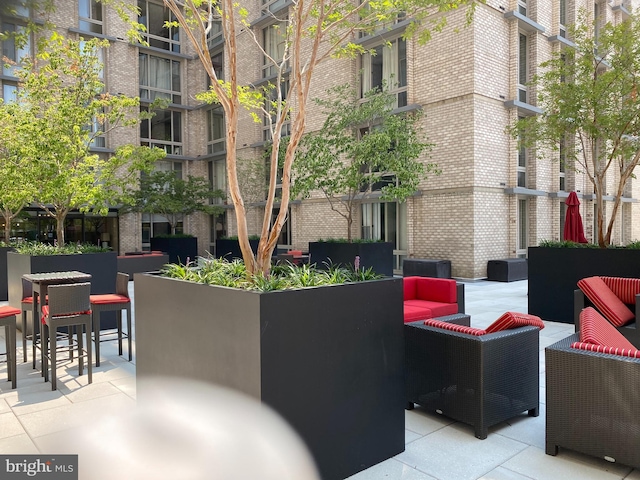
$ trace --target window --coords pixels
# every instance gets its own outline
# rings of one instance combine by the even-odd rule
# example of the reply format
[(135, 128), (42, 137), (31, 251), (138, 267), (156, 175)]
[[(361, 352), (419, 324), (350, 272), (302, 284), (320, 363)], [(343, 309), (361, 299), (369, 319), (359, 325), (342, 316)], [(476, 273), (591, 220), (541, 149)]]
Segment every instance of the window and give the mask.
[(289, 0), (262, 0), (262, 6), (261, 15), (267, 15), (271, 13), (277, 12), (285, 7), (285, 6)]
[(567, 204), (563, 201), (560, 201), (560, 233), (560, 240), (564, 242), (564, 228), (566, 217)]
[(29, 0), (2, 0), (0, 7), (0, 13), (13, 16), (18, 16), (28, 18), (30, 17), (30, 7), (28, 6)]
[(147, 0), (138, 0), (138, 6), (140, 10), (140, 14), (138, 20), (139, 23), (145, 26), (146, 30), (143, 35), (149, 46), (178, 53), (180, 52), (180, 46), (179, 29), (174, 27), (168, 28), (165, 27), (165, 22), (171, 22), (175, 20), (169, 9), (160, 4), (154, 3)]
[[(277, 91), (274, 86), (269, 92), (265, 99), (265, 108), (267, 111), (274, 112), (270, 115), (263, 115), (263, 141), (270, 141), (272, 138), (271, 126), (276, 122), (276, 115), (274, 111), (273, 102), (275, 102), (277, 98)], [(289, 81), (287, 80), (281, 84), (281, 91), (282, 101), (286, 103), (289, 86)], [(290, 135), (290, 122), (288, 118), (283, 125), (281, 133), (281, 138)]]
[(216, 75), (219, 80), (224, 79), (224, 65), (223, 60), (224, 62), (223, 52), (222, 51), (212, 54), (211, 59), (214, 71)]
[(103, 25), (102, 4), (97, 0), (78, 0), (78, 6), (79, 28), (80, 30), (88, 32), (102, 34), (103, 32)]
[(215, 252), (215, 244), (217, 239), (227, 237), (228, 233), (228, 228), (226, 214), (224, 212), (218, 215), (210, 215), (210, 247), (209, 251), (214, 253), (217, 257), (217, 252)]
[(5, 81), (3, 84), (3, 99), (5, 103), (15, 102), (18, 101), (18, 88), (16, 83), (10, 83)]
[(517, 228), (518, 228), (516, 253), (518, 257), (526, 258), (528, 243), (528, 199), (518, 198), (517, 201)]
[(100, 79), (104, 82), (104, 52), (102, 48), (93, 48), (90, 50), (88, 46), (86, 41), (82, 40), (80, 42), (80, 50), (82, 53), (82, 55), (86, 55), (87, 60), (92, 56), (96, 57), (101, 67), (98, 73)]
[(211, 24), (211, 28), (207, 34), (207, 44), (209, 49), (210, 49), (222, 42), (224, 40), (221, 20), (217, 19), (214, 19)]
[(385, 202), (383, 203), (362, 203), (362, 225), (361, 238), (368, 240), (379, 240), (393, 243), (394, 265), (394, 273), (401, 273), (403, 259), (408, 255), (407, 234), (407, 206), (406, 202), (401, 203), (393, 202)]
[[(517, 186), (526, 188), (527, 184), (526, 178), (527, 156), (527, 152), (526, 148), (524, 144), (524, 139), (521, 132), (518, 141), (518, 152), (517, 175)], [(519, 118), (522, 119), (522, 117)]]
[(152, 147), (157, 147), (165, 150), (170, 155), (182, 155), (182, 134), (181, 136), (182, 123), (181, 112), (172, 110), (157, 110), (154, 117), (147, 119), (141, 121), (140, 127), (141, 145)]
[(526, 35), (520, 32), (519, 37), (518, 73), (518, 100), (524, 103), (528, 103), (528, 92), (527, 88), (528, 76), (528, 39)]
[(566, 17), (566, 11), (567, 7), (566, 2), (567, 0), (560, 0), (559, 9), (559, 36), (566, 39), (566, 26), (567, 22)]
[(382, 45), (375, 47), (374, 54), (369, 53), (363, 54), (361, 58), (362, 64), (361, 98), (368, 90), (386, 88), (390, 93), (395, 95), (397, 99), (397, 107), (402, 107), (407, 105), (407, 73), (406, 50), (406, 42), (402, 39), (398, 39), (392, 42), (390, 46)]
[(518, 0), (518, 12), (524, 16), (526, 17), (527, 15), (527, 0)]
[(158, 98), (168, 99), (172, 103), (177, 104), (181, 104), (181, 76), (180, 71), (181, 65), (179, 61), (173, 60), (144, 53), (139, 53), (140, 97), (152, 101)]
[[(226, 193), (226, 159), (223, 158), (210, 161), (208, 165), (208, 172), (210, 185), (212, 189), (221, 191)], [(224, 203), (224, 199), (218, 198), (213, 198), (211, 203), (216, 204), (220, 204)]]
[(263, 46), (266, 54), (263, 59), (263, 78), (274, 77), (278, 72), (279, 66), (281, 65), (285, 51), (286, 43), (286, 37), (287, 21), (281, 21), (271, 24), (263, 29)]
[(20, 68), (22, 59), (29, 56), (31, 51), (30, 44), (30, 38), (24, 26), (17, 25), (12, 23), (2, 22), (2, 32), (7, 35), (6, 39), (1, 42), (2, 46), (2, 61), (4, 65), (2, 75), (16, 76), (16, 70)]
[(225, 151), (225, 128), (223, 111), (221, 107), (217, 107), (207, 111), (207, 153), (211, 154)]

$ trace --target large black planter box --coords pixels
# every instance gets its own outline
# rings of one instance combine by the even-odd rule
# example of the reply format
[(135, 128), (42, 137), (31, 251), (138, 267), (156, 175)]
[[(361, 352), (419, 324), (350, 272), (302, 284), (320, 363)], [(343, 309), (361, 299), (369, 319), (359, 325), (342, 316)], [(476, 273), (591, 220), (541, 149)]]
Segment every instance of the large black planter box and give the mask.
[(13, 247), (0, 247), (0, 301), (8, 301), (8, 285), (7, 262), (7, 252), (13, 251)]
[(196, 261), (198, 254), (197, 241), (197, 237), (153, 237), (150, 242), (151, 250), (154, 251), (161, 251), (169, 255), (169, 263), (181, 263), (185, 264), (189, 261)]
[[(228, 260), (237, 259), (242, 259), (242, 253), (240, 249), (239, 242), (237, 239), (216, 239), (215, 246), (215, 258), (224, 258)], [(259, 240), (249, 240), (250, 245), (255, 255), (257, 251)]]
[(163, 266), (169, 262), (169, 256), (166, 254), (135, 253), (117, 257), (117, 266), (118, 272), (126, 273), (130, 276), (130, 280), (133, 280), (133, 273), (153, 272), (161, 270)]
[(528, 247), (528, 313), (537, 315), (546, 320), (568, 323), (574, 323), (573, 300), (573, 293), (577, 286), (578, 280), (595, 275), (629, 277), (640, 278), (640, 250), (626, 249), (559, 248), (543, 247)]
[(448, 279), (451, 278), (451, 260), (412, 259), (410, 259), (404, 259), (402, 264), (403, 272), (403, 276), (416, 276), (427, 277), (444, 278)]
[(360, 267), (366, 269), (372, 267), (375, 272), (387, 276), (393, 276), (393, 243), (389, 242), (355, 243), (325, 242), (310, 242), (309, 247), (310, 261), (315, 264), (319, 268), (326, 268), (326, 265), (332, 263), (347, 266), (353, 266), (356, 255), (360, 257)]
[[(323, 479), (342, 479), (404, 451), (404, 412), (405, 400), (402, 278), (394, 278), (359, 283), (263, 293), (197, 284), (148, 274), (135, 274), (134, 279), (136, 331), (137, 379), (162, 375), (212, 382), (241, 391), (268, 404), (283, 416), (305, 441), (318, 466)], [(138, 401), (155, 401), (146, 396), (142, 380), (138, 385)]]
[[(7, 256), (8, 291), (9, 303), (12, 307), (21, 308), (22, 290), (22, 276), (27, 273), (45, 273), (59, 271), (80, 271), (92, 275), (91, 284), (91, 294), (113, 293), (116, 291), (117, 261), (117, 252), (90, 253), (84, 254), (32, 256), (8, 251)], [(101, 330), (116, 328), (116, 312), (103, 312), (101, 316)]]

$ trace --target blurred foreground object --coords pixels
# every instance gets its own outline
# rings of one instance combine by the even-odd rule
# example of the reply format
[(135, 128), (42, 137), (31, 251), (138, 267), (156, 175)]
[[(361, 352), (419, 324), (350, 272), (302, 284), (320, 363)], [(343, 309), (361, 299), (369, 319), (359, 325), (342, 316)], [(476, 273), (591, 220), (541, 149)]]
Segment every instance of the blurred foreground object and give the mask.
[(111, 412), (80, 431), (73, 431), (69, 444), (79, 455), (80, 480), (147, 480), (217, 480), (242, 479), (281, 480), (319, 480), (317, 470), (310, 454), (300, 438), (286, 422), (270, 408), (242, 394), (214, 385), (171, 378), (146, 379), (149, 384), (134, 410)]

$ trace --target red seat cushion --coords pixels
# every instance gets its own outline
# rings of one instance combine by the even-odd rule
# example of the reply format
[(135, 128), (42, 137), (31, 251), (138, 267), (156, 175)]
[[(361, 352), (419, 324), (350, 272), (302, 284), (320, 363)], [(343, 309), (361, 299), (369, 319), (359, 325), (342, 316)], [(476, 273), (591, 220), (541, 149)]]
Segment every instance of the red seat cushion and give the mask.
[(21, 314), (22, 312), (21, 310), (10, 306), (4, 306), (0, 307), (0, 318), (2, 318)]
[(418, 277), (403, 277), (403, 289), (404, 301), (416, 299), (416, 289), (417, 281)]
[(485, 329), (490, 333), (526, 326), (534, 326), (543, 329), (544, 325), (540, 317), (532, 315), (516, 312), (506, 312), (489, 326)]
[(33, 297), (31, 296), (27, 297), (22, 298), (21, 302), (24, 303), (33, 303)]
[(635, 318), (634, 313), (623, 303), (600, 277), (595, 276), (582, 279), (578, 281), (578, 286), (602, 314), (614, 325), (620, 327), (632, 322)]
[(432, 317), (436, 317), (458, 313), (458, 307), (457, 303), (444, 303), (432, 301), (424, 300), (406, 300), (403, 305), (417, 308), (428, 309), (432, 311)]
[(423, 322), (427, 326), (448, 330), (471, 335), (478, 336), (484, 335), (489, 332), (484, 330), (466, 326), (454, 324), (435, 319), (428, 319)]
[(586, 307), (580, 314), (580, 340), (581, 342), (627, 350), (636, 350), (635, 346), (628, 341), (613, 325), (592, 307)]
[(413, 306), (405, 304), (404, 307), (404, 323), (427, 319), (433, 317), (433, 313), (430, 309), (422, 307)]
[(131, 300), (127, 297), (122, 295), (114, 294), (97, 294), (95, 295), (90, 295), (90, 302), (93, 304), (108, 304), (123, 303), (127, 303)]

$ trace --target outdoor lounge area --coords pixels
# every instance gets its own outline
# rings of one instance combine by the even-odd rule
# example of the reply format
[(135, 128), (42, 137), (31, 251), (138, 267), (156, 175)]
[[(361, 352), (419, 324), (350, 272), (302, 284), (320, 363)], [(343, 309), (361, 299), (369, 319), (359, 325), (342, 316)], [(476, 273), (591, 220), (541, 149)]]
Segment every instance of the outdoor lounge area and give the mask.
[[(483, 440), (476, 439), (473, 427), (426, 411), (417, 404), (412, 411), (405, 411), (406, 426), (405, 435), (406, 451), (353, 476), (353, 480), (392, 480), (473, 479), (516, 480), (619, 479), (640, 480), (640, 472), (628, 467), (577, 453), (561, 448), (556, 456), (545, 455), (545, 347), (571, 335), (574, 328), (573, 324), (546, 322), (539, 335), (540, 388), (540, 416), (532, 417), (525, 413), (489, 428), (488, 437)], [(77, 376), (77, 365), (60, 362), (58, 369), (58, 389), (52, 392), (50, 384), (43, 381), (39, 370), (33, 370), (30, 362), (22, 362), (22, 351), (18, 349), (17, 390), (11, 390), (11, 382), (6, 381), (6, 364), (0, 364), (0, 453), (60, 453), (63, 440), (68, 440), (74, 428), (87, 425), (121, 408), (132, 410), (136, 403), (136, 354), (134, 337), (133, 362), (118, 354), (117, 341), (102, 343), (100, 366), (93, 369), (93, 384), (87, 384), (87, 376)], [(486, 328), (506, 311), (526, 312), (528, 281), (502, 282), (477, 281), (465, 283), (466, 309), (475, 327)], [(134, 303), (133, 282), (129, 282), (129, 292)], [(154, 421), (168, 422), (167, 417), (158, 416)], [(246, 443), (248, 449), (252, 439), (247, 438)]]

